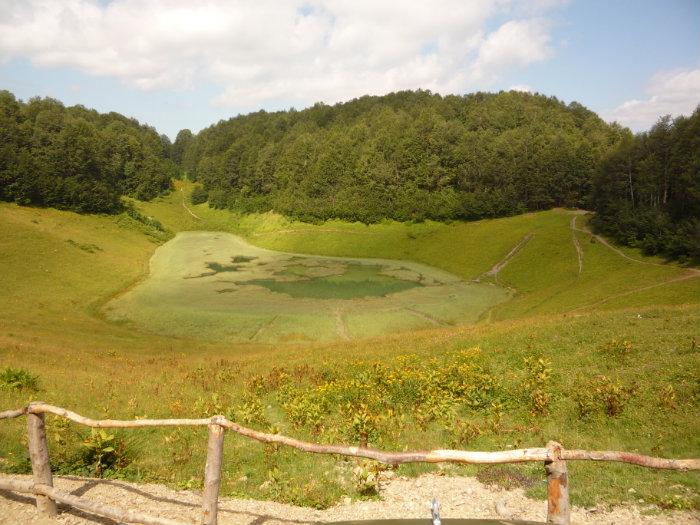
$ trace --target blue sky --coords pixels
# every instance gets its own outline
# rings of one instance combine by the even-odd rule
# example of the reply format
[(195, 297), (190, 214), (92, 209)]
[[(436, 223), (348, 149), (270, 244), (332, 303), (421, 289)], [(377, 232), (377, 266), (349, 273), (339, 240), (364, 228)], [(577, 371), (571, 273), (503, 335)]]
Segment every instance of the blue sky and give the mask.
[(8, 14), (0, 20), (0, 86), (23, 99), (38, 95), (55, 97), (70, 105), (79, 103), (102, 111), (116, 111), (148, 123), (173, 138), (181, 127), (196, 131), (219, 120), (250, 111), (305, 107), (319, 101), (334, 103), (365, 94), (380, 94), (399, 89), (427, 88), (440, 93), (465, 93), (477, 90), (525, 89), (580, 102), (604, 116), (638, 130), (647, 129), (661, 114), (688, 114), (700, 101), (700, 0), (608, 0), (462, 1), (421, 2), (364, 0), (342, 1), (251, 0), (196, 2), (157, 0), (69, 0), (55, 2), (0, 0), (0, 11)]

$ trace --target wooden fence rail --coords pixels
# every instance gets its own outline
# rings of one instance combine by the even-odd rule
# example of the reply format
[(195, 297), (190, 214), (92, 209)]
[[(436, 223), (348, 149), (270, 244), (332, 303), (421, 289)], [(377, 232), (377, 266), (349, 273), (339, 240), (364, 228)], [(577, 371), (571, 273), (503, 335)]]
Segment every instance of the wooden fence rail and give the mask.
[(567, 460), (580, 460), (620, 462), (651, 468), (685, 471), (700, 470), (700, 459), (668, 459), (616, 451), (567, 450), (555, 442), (549, 442), (546, 447), (492, 452), (451, 450), (392, 452), (369, 448), (340, 445), (324, 445), (307, 442), (277, 434), (266, 433), (244, 427), (221, 416), (197, 419), (94, 420), (63, 408), (39, 402), (34, 402), (22, 408), (0, 412), (0, 420), (28, 416), (28, 442), (33, 474), (33, 482), (0, 479), (0, 489), (35, 494), (39, 512), (48, 516), (56, 515), (56, 501), (90, 512), (125, 522), (158, 525), (183, 525), (175, 521), (147, 516), (133, 511), (126, 511), (73, 496), (53, 488), (43, 414), (52, 414), (89, 427), (98, 428), (128, 428), (174, 426), (206, 426), (209, 432), (202, 504), (202, 525), (216, 525), (225, 429), (264, 443), (277, 443), (310, 453), (327, 454), (366, 458), (393, 465), (416, 462), (438, 463), (443, 462), (486, 464), (529, 462), (543, 462), (547, 476), (548, 490), (547, 524), (568, 525), (570, 520), (568, 485)]

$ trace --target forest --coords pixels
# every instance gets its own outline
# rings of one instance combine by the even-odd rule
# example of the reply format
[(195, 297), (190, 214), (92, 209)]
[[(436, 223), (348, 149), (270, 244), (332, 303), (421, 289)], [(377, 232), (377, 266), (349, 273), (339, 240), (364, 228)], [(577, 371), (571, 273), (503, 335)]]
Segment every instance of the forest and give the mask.
[(170, 189), (172, 178), (177, 175), (177, 165), (169, 158), (171, 146), (168, 137), (159, 135), (154, 129), (117, 113), (101, 114), (82, 106), (66, 107), (59, 101), (49, 98), (31, 98), (26, 104), (7, 91), (0, 91), (0, 200), (14, 201), (20, 204), (51, 207), (86, 213), (115, 213), (123, 208), (121, 196), (126, 195), (143, 200), (148, 200)]
[(221, 121), (195, 134), (184, 128), (173, 143), (154, 129), (116, 113), (101, 114), (81, 106), (67, 107), (51, 98), (33, 98), (24, 103), (6, 91), (0, 91), (0, 200), (93, 213), (115, 213), (123, 207), (122, 195), (147, 201), (169, 190), (174, 177), (185, 177), (199, 183), (192, 195), (193, 202), (246, 213), (273, 211), (312, 223), (332, 218), (369, 223), (390, 219), (402, 221), (483, 219), (559, 207), (578, 208), (596, 211), (593, 227), (623, 244), (642, 248), (644, 252), (687, 261), (700, 261), (700, 109), (688, 117), (662, 117), (650, 131), (636, 134), (614, 123), (610, 125), (576, 101), (566, 104), (554, 97), (514, 91), (443, 96), (422, 90), (363, 97), (331, 106), (319, 102), (306, 110), (261, 111)]
[(672, 258), (699, 261), (700, 257), (700, 106), (691, 116), (672, 119), (667, 116), (660, 119), (649, 131), (635, 135), (627, 132), (618, 143), (601, 161), (601, 165), (593, 181), (592, 202), (596, 211), (592, 222), (598, 230), (624, 244), (640, 247), (646, 254), (662, 254)]
[(591, 183), (599, 160), (624, 134), (624, 129), (606, 124), (597, 115), (577, 103), (566, 105), (555, 98), (516, 92), (488, 93), (444, 97), (425, 91), (404, 91), (379, 97), (367, 96), (334, 106), (319, 104), (303, 111), (259, 112), (220, 122), (193, 136), (184, 130), (175, 141), (180, 161), (189, 178), (201, 182), (211, 205), (249, 211), (273, 210), (310, 222), (334, 217), (352, 221), (375, 222), (385, 218), (400, 220), (424, 220), (475, 219), (509, 215), (559, 206), (590, 207)]
[(195, 135), (185, 129), (178, 134), (172, 155), (189, 178), (202, 184), (193, 194), (193, 202), (246, 212), (271, 210), (309, 222), (338, 218), (351, 221), (376, 222), (386, 218), (401, 220), (475, 220), (559, 207), (581, 208), (596, 211), (595, 228), (624, 244), (640, 247), (648, 254), (660, 254), (674, 259), (700, 260), (700, 116), (697, 110), (691, 117), (663, 118), (648, 132), (635, 135), (616, 124), (608, 124), (576, 101), (566, 105), (555, 97), (511, 91), (445, 97), (425, 91), (405, 91), (382, 96), (367, 96), (331, 106), (319, 103), (303, 111), (258, 112), (219, 122)]

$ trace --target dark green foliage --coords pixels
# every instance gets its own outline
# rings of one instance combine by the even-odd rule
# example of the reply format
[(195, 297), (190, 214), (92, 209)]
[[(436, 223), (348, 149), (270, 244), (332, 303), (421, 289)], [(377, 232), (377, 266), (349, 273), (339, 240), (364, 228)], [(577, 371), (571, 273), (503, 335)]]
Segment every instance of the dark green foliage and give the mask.
[(196, 185), (193, 190), (191, 194), (190, 199), (192, 204), (202, 204), (208, 200), (208, 193), (206, 189), (199, 185)]
[(177, 158), (190, 178), (201, 182), (208, 191), (211, 207), (232, 208), (245, 212), (273, 210), (312, 222), (334, 217), (373, 223), (387, 217), (400, 220), (447, 219), (474, 219), (515, 214), (555, 206), (586, 207), (591, 183), (599, 159), (619, 137), (615, 130), (577, 102), (567, 106), (555, 98), (514, 92), (444, 97), (425, 91), (404, 91), (380, 97), (367, 96), (334, 106), (319, 104), (305, 110), (268, 113), (262, 111), (220, 122), (191, 137), (184, 129), (174, 146), (185, 148)]
[(25, 205), (47, 206), (85, 213), (114, 213), (121, 208), (120, 196), (127, 195), (144, 200), (150, 199), (169, 190), (171, 178), (177, 174), (177, 165), (169, 159), (172, 146), (166, 136), (159, 136), (155, 130), (116, 113), (103, 114), (78, 106), (66, 108), (58, 101), (48, 98), (32, 98), (26, 103), (19, 101), (8, 91), (0, 91), (0, 200), (9, 200)]
[(192, 132), (188, 129), (182, 129), (178, 134), (175, 141), (172, 145), (171, 150), (171, 157), (176, 164), (181, 165), (183, 158), (183, 154), (186, 148), (188, 148), (193, 138)]
[(622, 140), (602, 161), (600, 170), (594, 180), (593, 199), (597, 213), (592, 223), (597, 229), (624, 244), (639, 247), (647, 254), (659, 254), (688, 261), (700, 261), (700, 107), (689, 117), (680, 117), (674, 120), (664, 117), (648, 132), (635, 136), (621, 131)]

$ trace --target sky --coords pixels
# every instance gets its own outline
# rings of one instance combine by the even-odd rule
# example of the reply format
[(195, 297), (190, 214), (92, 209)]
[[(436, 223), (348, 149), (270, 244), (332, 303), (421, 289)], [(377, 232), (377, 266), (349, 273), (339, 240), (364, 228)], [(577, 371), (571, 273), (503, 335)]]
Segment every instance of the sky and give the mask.
[(301, 109), (319, 102), (334, 104), (367, 94), (378, 95), (405, 89), (428, 89), (439, 94), (463, 94), (475, 91), (525, 90), (555, 96), (566, 102), (578, 101), (606, 118), (639, 131), (647, 129), (662, 115), (690, 114), (700, 102), (700, 0), (205, 0), (0, 0), (0, 89), (7, 89), (24, 101), (33, 96), (53, 96), (68, 105), (79, 104), (104, 112), (115, 111), (149, 124), (174, 139), (180, 128), (196, 132), (223, 119), (257, 110)]

